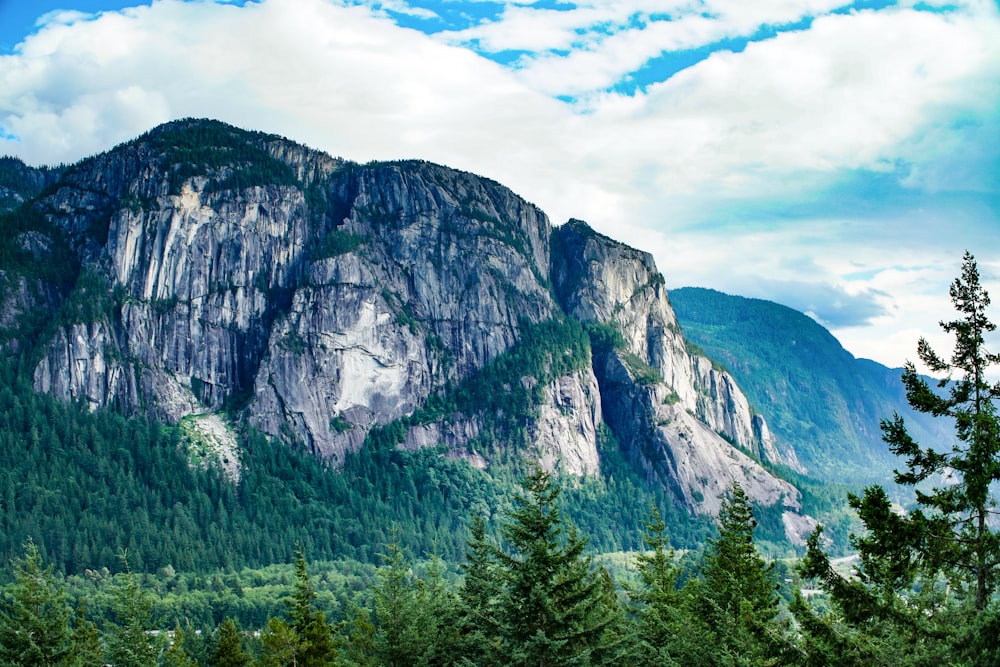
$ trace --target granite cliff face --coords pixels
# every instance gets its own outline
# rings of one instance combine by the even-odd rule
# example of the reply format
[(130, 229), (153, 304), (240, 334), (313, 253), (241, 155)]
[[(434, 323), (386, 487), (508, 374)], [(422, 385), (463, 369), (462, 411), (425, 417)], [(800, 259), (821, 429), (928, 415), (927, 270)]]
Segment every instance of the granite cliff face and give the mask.
[[(224, 413), (285, 441), (303, 445), (334, 466), (378, 429), (395, 428), (397, 447), (435, 446), (480, 468), (513, 454), (500, 446), (515, 416), (504, 403), (462, 401), (473, 382), (530, 343), (535, 364), (492, 389), (493, 396), (530, 397), (531, 407), (519, 417), (508, 444), (544, 466), (577, 475), (600, 475), (599, 434), (606, 427), (651, 483), (664, 484), (693, 514), (717, 512), (719, 494), (737, 479), (755, 501), (798, 511), (797, 489), (766, 472), (758, 460), (780, 461), (762, 417), (754, 415), (734, 379), (704, 358), (689, 353), (651, 256), (597, 234), (578, 220), (553, 229), (543, 212), (490, 180), (419, 161), (358, 166), (272, 136), (241, 131), (212, 121), (179, 121), (70, 168), (23, 209), (28, 220), (14, 237), (25, 265), (44, 261), (52, 244), (64, 244), (75, 268), (72, 282), (61, 286), (32, 269), (3, 275), (2, 321), (7, 355), (20, 354), (29, 343), (9, 333), (30, 313), (47, 317), (29, 362), (37, 391), (179, 422)], [(531, 337), (548, 323), (559, 323), (544, 337)], [(583, 347), (567, 343), (586, 328)]]
[(739, 481), (750, 496), (769, 506), (780, 502), (791, 510), (798, 509), (797, 492), (791, 485), (765, 472), (754, 458), (781, 462), (761, 416), (752, 414), (748, 401), (729, 374), (714, 367), (709, 359), (689, 353), (669, 302), (662, 275), (657, 272), (651, 256), (599, 234), (580, 221), (571, 221), (555, 231), (558, 255), (553, 272), (554, 287), (567, 313), (583, 321), (605, 325), (622, 336), (618, 344), (595, 351), (594, 368), (604, 399), (604, 416), (631, 458), (645, 469), (650, 477), (671, 487), (687, 507), (696, 512), (718, 512), (720, 496), (733, 480)]

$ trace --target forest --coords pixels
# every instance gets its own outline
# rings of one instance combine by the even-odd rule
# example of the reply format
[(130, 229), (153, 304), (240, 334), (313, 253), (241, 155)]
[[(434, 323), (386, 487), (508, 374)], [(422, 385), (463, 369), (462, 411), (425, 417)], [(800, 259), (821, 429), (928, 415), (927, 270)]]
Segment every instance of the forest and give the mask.
[[(409, 452), (398, 447), (406, 428), (454, 409), (498, 415), (484, 422), (484, 447), (525, 436), (524, 417), (539, 386), (589, 360), (593, 348), (615, 347), (615, 337), (566, 317), (525, 327), (518, 345), (404, 419), (374, 429), (335, 475), (310, 454), (244, 431), (242, 480), (236, 485), (212, 468), (191, 465), (181, 429), (36, 395), (13, 363), (0, 368), (0, 555), (8, 563), (0, 603), (0, 665), (604, 665), (1000, 665), (1000, 611), (996, 591), (1000, 552), (992, 490), (1000, 479), (1000, 385), (988, 379), (1000, 356), (986, 350), (986, 336), (995, 331), (975, 260), (968, 253), (950, 292), (958, 317), (941, 325), (957, 342), (947, 359), (921, 339), (917, 355), (930, 370), (947, 378), (934, 387), (909, 364), (901, 377), (912, 409), (953, 422), (957, 444), (947, 450), (917, 443), (898, 414), (882, 420), (883, 438), (900, 462), (893, 482), (914, 489), (915, 504), (903, 511), (878, 484), (846, 497), (860, 524), (849, 540), (858, 557), (849, 570), (834, 562), (828, 537), (845, 526), (817, 527), (802, 558), (791, 559), (770, 540), (780, 528), (764, 508), (755, 507), (737, 483), (731, 486), (716, 522), (687, 519), (662, 491), (650, 491), (607, 430), (602, 433), (602, 479), (568, 481), (514, 460), (485, 474), (432, 448)], [(833, 507), (835, 487), (811, 487), (802, 479), (807, 512)], [(536, 383), (517, 382), (527, 369), (534, 369)]]

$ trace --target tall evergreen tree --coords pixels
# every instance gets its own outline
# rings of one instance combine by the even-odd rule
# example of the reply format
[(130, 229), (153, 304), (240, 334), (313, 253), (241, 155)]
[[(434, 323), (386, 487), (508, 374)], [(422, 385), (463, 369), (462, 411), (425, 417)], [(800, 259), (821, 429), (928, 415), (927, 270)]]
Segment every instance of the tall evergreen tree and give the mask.
[(159, 650), (159, 640), (147, 632), (152, 630), (152, 602), (148, 593), (140, 585), (136, 577), (130, 569), (127, 554), (123, 552), (121, 557), (125, 567), (125, 572), (119, 578), (114, 591), (113, 611), (115, 618), (107, 638), (107, 656), (112, 667), (148, 667), (155, 664)]
[(503, 582), (498, 563), (498, 550), (485, 539), (485, 520), (477, 514), (473, 519), (467, 544), (465, 561), (463, 565), (464, 579), (459, 591), (460, 605), (460, 618), (459, 623), (462, 647), (460, 652), (469, 663), (485, 667), (504, 663), (498, 652), (497, 639), (499, 635), (499, 627), (497, 617), (497, 607), (503, 587)]
[(701, 566), (702, 581), (696, 584), (700, 600), (699, 618), (707, 623), (717, 640), (713, 648), (727, 663), (754, 665), (774, 663), (787, 644), (782, 630), (776, 622), (779, 610), (778, 584), (773, 572), (773, 565), (766, 562), (757, 550), (753, 537), (756, 522), (749, 499), (738, 482), (734, 483), (727, 498), (723, 500), (719, 515), (719, 537), (710, 541)]
[(961, 274), (950, 287), (950, 296), (959, 318), (941, 323), (942, 330), (955, 335), (955, 347), (948, 362), (941, 358), (922, 337), (918, 342), (917, 355), (932, 373), (947, 374), (937, 385), (944, 395), (934, 392), (912, 363), (907, 363), (902, 378), (910, 405), (920, 412), (953, 419), (958, 442), (947, 452), (922, 447), (909, 436), (902, 417), (897, 414), (882, 424), (884, 438), (892, 452), (906, 459), (906, 470), (896, 472), (896, 483), (914, 486), (933, 479), (938, 484), (928, 492), (917, 488), (918, 509), (897, 521), (882, 514), (882, 500), (876, 492), (852, 501), (865, 520), (869, 535), (857, 543), (863, 558), (870, 562), (881, 561), (902, 584), (919, 565), (929, 572), (946, 570), (954, 584), (968, 582), (973, 592), (976, 610), (983, 611), (995, 587), (1000, 558), (1000, 534), (991, 527), (991, 518), (996, 502), (990, 487), (1000, 480), (1000, 420), (997, 413), (997, 402), (1000, 398), (1000, 383), (989, 383), (988, 368), (1000, 364), (1000, 354), (988, 352), (984, 337), (997, 329), (985, 313), (991, 299), (980, 283), (978, 268), (973, 255), (965, 253)]
[(78, 600), (73, 622), (73, 655), (72, 664), (76, 667), (103, 667), (105, 663), (104, 658), (104, 653), (99, 634), (96, 624), (87, 617), (84, 600)]
[(72, 635), (69, 621), (70, 612), (64, 588), (55, 580), (51, 565), (43, 568), (41, 555), (37, 546), (30, 540), (24, 545), (24, 555), (14, 561), (14, 581), (5, 588), (0, 603), (0, 664), (25, 667), (36, 666), (43, 667), (67, 665), (72, 657)]
[(244, 640), (242, 631), (237, 622), (228, 616), (220, 626), (215, 648), (212, 654), (210, 663), (211, 667), (245, 667), (251, 662), (251, 657), (243, 648)]
[(518, 496), (501, 531), (511, 551), (498, 553), (505, 585), (498, 607), (499, 647), (510, 665), (542, 665), (546, 666), (595, 664), (596, 659), (607, 654), (601, 650), (609, 638), (608, 630), (617, 612), (608, 596), (599, 570), (584, 553), (586, 541), (572, 525), (567, 525), (561, 517), (557, 502), (559, 490), (547, 472), (536, 469), (524, 480), (524, 494)]
[(394, 531), (392, 540), (387, 546), (388, 553), (382, 556), (385, 563), (378, 573), (379, 582), (373, 592), (375, 629), (374, 642), (379, 662), (387, 667), (400, 667), (413, 664), (417, 629), (414, 624), (416, 597), (415, 587), (410, 580), (410, 567), (401, 550)]
[(268, 618), (268, 623), (261, 636), (261, 654), (258, 662), (261, 667), (296, 667), (300, 643), (299, 638), (292, 626), (282, 618)]
[(336, 661), (338, 649), (334, 641), (332, 629), (326, 619), (324, 612), (315, 606), (316, 593), (311, 581), (305, 557), (301, 549), (297, 553), (295, 565), (295, 582), (293, 594), (286, 602), (289, 607), (291, 626), (297, 636), (298, 644), (295, 663), (296, 667), (331, 667)]
[(648, 551), (637, 556), (637, 566), (640, 582), (631, 592), (631, 599), (635, 605), (636, 639), (631, 662), (638, 665), (677, 665), (678, 645), (694, 627), (686, 613), (682, 595), (678, 588), (679, 568), (675, 561), (675, 554), (669, 547), (665, 525), (655, 504), (649, 519), (645, 522), (647, 533), (644, 541)]
[(188, 654), (184, 645), (184, 633), (179, 623), (175, 627), (171, 643), (164, 653), (164, 657), (163, 661), (164, 667), (198, 667), (197, 662), (192, 659)]
[[(968, 655), (970, 664), (996, 664), (1000, 657), (1000, 621), (994, 593), (1000, 559), (1000, 537), (991, 518), (997, 502), (992, 492), (1000, 478), (1000, 420), (997, 413), (1000, 384), (988, 382), (989, 368), (1000, 364), (1000, 355), (988, 352), (985, 337), (997, 328), (985, 314), (991, 299), (981, 284), (974, 256), (966, 252), (960, 274), (948, 290), (958, 318), (941, 322), (942, 330), (955, 336), (955, 347), (948, 362), (938, 355), (923, 337), (917, 343), (918, 358), (934, 373), (945, 374), (934, 390), (911, 362), (906, 364), (902, 377), (909, 403), (915, 410), (954, 420), (957, 441), (950, 447), (921, 447), (909, 434), (900, 414), (882, 422), (883, 436), (892, 452), (904, 458), (906, 467), (895, 474), (896, 483), (915, 488), (917, 507), (906, 513), (897, 512), (882, 486), (869, 487), (861, 497), (850, 495), (849, 502), (858, 512), (867, 532), (853, 539), (860, 556), (857, 579), (850, 582), (835, 573), (819, 543), (819, 533), (813, 534), (802, 573), (820, 580), (833, 599), (847, 632), (836, 636), (854, 638), (849, 646), (840, 641), (823, 643), (824, 650), (869, 646), (873, 653), (903, 664), (921, 664)], [(818, 626), (812, 637), (818, 643), (831, 634), (830, 626)]]

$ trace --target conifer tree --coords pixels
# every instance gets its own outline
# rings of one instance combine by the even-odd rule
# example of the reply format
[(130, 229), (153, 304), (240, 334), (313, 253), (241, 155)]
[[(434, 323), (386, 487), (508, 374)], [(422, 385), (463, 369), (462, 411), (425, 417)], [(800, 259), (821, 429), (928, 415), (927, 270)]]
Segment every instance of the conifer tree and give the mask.
[(614, 600), (609, 599), (599, 571), (584, 553), (586, 541), (573, 526), (563, 523), (557, 504), (559, 490), (547, 472), (535, 469), (523, 483), (525, 493), (517, 497), (502, 531), (511, 552), (499, 552), (499, 563), (504, 581), (504, 592), (498, 603), (499, 649), (510, 665), (578, 665), (595, 664), (601, 656), (608, 657), (610, 652), (604, 650), (611, 634), (606, 632), (617, 616)]
[(461, 651), (459, 620), (459, 604), (457, 596), (447, 585), (444, 578), (444, 564), (438, 556), (432, 556), (422, 575), (415, 578), (408, 562), (403, 556), (398, 544), (394, 540), (385, 558), (387, 564), (379, 572), (379, 586), (374, 590), (376, 632), (374, 638), (376, 653), (381, 663), (387, 665), (450, 665), (455, 663)]
[(768, 564), (758, 552), (752, 535), (756, 522), (749, 499), (738, 482), (734, 482), (727, 498), (723, 500), (718, 519), (719, 537), (710, 541), (701, 566), (702, 581), (695, 584), (700, 602), (696, 605), (700, 621), (708, 625), (716, 639), (713, 650), (727, 662), (739, 664), (763, 664), (776, 658), (786, 646), (782, 630), (775, 621), (779, 611), (778, 585), (773, 572), (773, 564)]
[(463, 565), (464, 579), (459, 592), (460, 604), (460, 615), (461, 655), (471, 664), (484, 666), (499, 665), (504, 661), (498, 653), (497, 638), (499, 634), (497, 607), (503, 584), (497, 561), (498, 553), (497, 548), (485, 540), (485, 522), (481, 515), (475, 515), (470, 528), (470, 538), (467, 543), (465, 561)]
[(43, 568), (41, 555), (37, 546), (30, 540), (24, 545), (24, 555), (14, 561), (14, 581), (5, 588), (0, 603), (0, 664), (15, 666), (32, 666), (45, 667), (69, 664), (72, 654), (70, 611), (64, 590), (55, 579), (51, 565)]
[(413, 623), (416, 603), (415, 589), (410, 580), (410, 567), (401, 550), (394, 529), (392, 541), (387, 545), (388, 553), (383, 555), (384, 564), (378, 573), (379, 583), (373, 592), (374, 602), (374, 618), (376, 630), (374, 637), (376, 652), (380, 663), (390, 667), (399, 667), (412, 664), (417, 629)]
[(155, 663), (159, 650), (159, 641), (148, 633), (152, 629), (152, 602), (147, 592), (140, 586), (136, 577), (130, 569), (127, 554), (122, 552), (121, 557), (126, 571), (120, 576), (114, 592), (113, 611), (115, 618), (107, 639), (107, 656), (112, 667), (148, 667)]
[(678, 588), (679, 568), (675, 562), (675, 554), (669, 547), (665, 525), (655, 504), (649, 519), (645, 521), (646, 533), (644, 541), (648, 551), (637, 556), (637, 567), (640, 579), (639, 586), (631, 591), (631, 599), (635, 603), (636, 633), (631, 662), (638, 665), (675, 665), (678, 645), (693, 627), (686, 615), (682, 595)]
[(896, 472), (896, 483), (915, 486), (931, 479), (936, 485), (929, 492), (917, 488), (918, 508), (899, 520), (884, 513), (884, 496), (875, 491), (851, 502), (865, 520), (869, 535), (857, 542), (863, 559), (873, 567), (886, 567), (897, 584), (905, 584), (920, 567), (928, 573), (945, 570), (953, 584), (968, 583), (978, 611), (984, 610), (996, 585), (997, 570), (1000, 565), (1000, 534), (990, 527), (995, 501), (990, 486), (1000, 480), (1000, 420), (997, 413), (1000, 382), (991, 384), (988, 378), (989, 367), (1000, 364), (1000, 355), (987, 351), (985, 336), (997, 329), (986, 314), (991, 299), (980, 283), (978, 268), (973, 255), (965, 253), (961, 274), (948, 291), (959, 318), (941, 323), (942, 330), (955, 335), (955, 347), (948, 362), (939, 356), (922, 337), (917, 344), (917, 355), (932, 373), (947, 374), (936, 384), (944, 395), (934, 392), (912, 363), (906, 365), (902, 378), (909, 403), (917, 411), (954, 420), (957, 442), (949, 451), (921, 447), (907, 432), (903, 418), (897, 414), (882, 423), (883, 436), (892, 452), (906, 459), (906, 470)]
[(184, 633), (179, 623), (175, 626), (172, 642), (164, 653), (164, 667), (198, 667), (197, 663), (189, 656), (184, 646)]
[(96, 624), (87, 618), (85, 604), (81, 598), (78, 603), (73, 622), (73, 655), (72, 664), (76, 667), (101, 667), (105, 664), (103, 648), (101, 644), (100, 637)]
[(228, 616), (219, 628), (218, 638), (210, 662), (211, 667), (245, 667), (251, 662), (251, 656), (243, 650), (243, 634), (237, 622)]
[[(991, 300), (981, 284), (975, 257), (965, 253), (960, 276), (953, 281), (949, 293), (958, 318), (940, 323), (944, 331), (955, 336), (955, 347), (948, 361), (937, 354), (923, 337), (918, 341), (916, 354), (932, 373), (944, 375), (934, 390), (912, 363), (906, 363), (902, 377), (908, 401), (915, 410), (954, 421), (956, 440), (951, 446), (921, 446), (909, 435), (903, 418), (897, 414), (882, 422), (883, 437), (892, 452), (904, 458), (905, 468), (894, 475), (897, 484), (914, 487), (917, 507), (903, 514), (896, 510), (882, 486), (870, 486), (861, 497), (849, 496), (867, 531), (853, 540), (861, 558), (856, 581), (848, 581), (834, 572), (819, 543), (819, 531), (811, 538), (802, 573), (820, 580), (837, 607), (847, 632), (836, 636), (853, 638), (852, 646), (869, 646), (875, 654), (900, 664), (921, 664), (968, 655), (970, 664), (995, 664), (1000, 657), (998, 641), (981, 639), (1000, 635), (1000, 620), (994, 596), (1000, 559), (1000, 534), (995, 529), (995, 485), (1000, 479), (1000, 418), (997, 413), (1000, 384), (988, 382), (989, 369), (1000, 364), (1000, 356), (986, 349), (986, 336), (997, 329), (986, 314)], [(832, 633), (829, 625), (816, 627), (811, 639), (828, 651), (846, 647), (843, 642), (821, 642)]]
[(300, 549), (296, 555), (295, 570), (295, 582), (293, 594), (286, 602), (289, 607), (291, 627), (297, 638), (298, 644), (295, 663), (297, 667), (326, 667), (335, 663), (338, 651), (331, 628), (323, 611), (317, 608), (315, 604), (316, 593), (308, 572), (308, 565), (303, 553)]
[(299, 638), (290, 624), (281, 618), (268, 618), (268, 623), (261, 636), (261, 654), (259, 660), (260, 667), (295, 667), (297, 663), (297, 656), (300, 646)]

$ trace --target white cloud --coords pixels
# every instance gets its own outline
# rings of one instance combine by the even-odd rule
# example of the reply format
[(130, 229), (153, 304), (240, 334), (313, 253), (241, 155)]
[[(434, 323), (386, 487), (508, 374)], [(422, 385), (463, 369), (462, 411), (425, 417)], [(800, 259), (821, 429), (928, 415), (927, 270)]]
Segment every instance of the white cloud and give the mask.
[[(687, 48), (827, 11), (835, 2), (666, 2), (594, 2), (578, 12), (554, 12), (509, 6), (502, 21), (466, 32), (496, 48), (552, 49), (580, 42), (567, 58), (540, 57), (509, 70), (454, 44), (455, 34), (433, 38), (398, 26), (378, 11), (320, 0), (264, 0), (241, 7), (204, 1), (160, 0), (152, 5), (88, 18), (55, 15), (13, 55), (0, 57), (0, 149), (38, 164), (77, 160), (180, 116), (207, 116), (285, 136), (354, 160), (420, 157), (493, 177), (542, 207), (558, 224), (571, 216), (585, 218), (602, 232), (654, 253), (669, 285), (694, 284), (773, 299), (779, 283), (827, 292), (849, 309), (876, 303), (887, 311), (872, 327), (839, 331), (862, 354), (890, 360), (890, 331), (918, 328), (908, 317), (917, 310), (930, 330), (948, 311), (947, 284), (966, 246), (994, 263), (1000, 250), (1000, 214), (996, 209), (1000, 121), (1000, 22), (993, 4), (972, 4), (958, 12), (933, 13), (902, 8), (818, 17), (809, 28), (751, 44), (741, 53), (720, 52), (634, 97), (589, 93), (586, 109), (559, 103), (552, 92), (598, 90), (665, 49)], [(942, 194), (932, 202), (909, 200), (901, 212), (888, 201), (851, 215), (841, 199), (864, 203), (857, 168), (899, 180), (917, 196), (925, 190)], [(887, 265), (946, 267), (926, 291), (884, 269)], [(680, 19), (627, 29), (630, 15), (672, 13)], [(606, 35), (577, 33), (603, 21), (617, 27)], [(966, 190), (961, 201), (940, 198), (955, 190)], [(850, 277), (864, 270), (879, 278)], [(953, 217), (944, 207), (961, 203)]]

